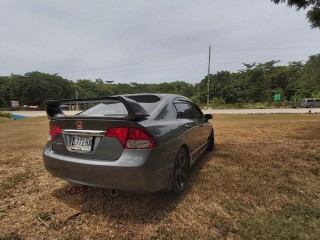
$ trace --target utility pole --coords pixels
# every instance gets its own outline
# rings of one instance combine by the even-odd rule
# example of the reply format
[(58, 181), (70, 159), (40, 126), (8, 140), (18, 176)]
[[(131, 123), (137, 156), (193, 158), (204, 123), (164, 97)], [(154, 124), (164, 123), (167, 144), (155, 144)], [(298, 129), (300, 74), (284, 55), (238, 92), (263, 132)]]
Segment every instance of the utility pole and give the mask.
[[(75, 91), (76, 95), (76, 99), (78, 99), (78, 91)], [(76, 111), (78, 111), (78, 102), (76, 105)]]
[(207, 84), (207, 107), (209, 107), (210, 93), (209, 95), (210, 85), (210, 68), (211, 52), (211, 46), (209, 46), (209, 54), (208, 69)]

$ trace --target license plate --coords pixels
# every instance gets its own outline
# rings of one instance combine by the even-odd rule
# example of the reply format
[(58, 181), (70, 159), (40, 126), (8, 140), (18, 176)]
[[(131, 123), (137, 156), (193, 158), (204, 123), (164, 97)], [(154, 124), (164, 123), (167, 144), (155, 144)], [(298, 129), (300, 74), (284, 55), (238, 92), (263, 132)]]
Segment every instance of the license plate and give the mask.
[(86, 152), (91, 151), (92, 147), (92, 143), (93, 137), (83, 136), (72, 136), (71, 142), (70, 145), (70, 150), (82, 151)]

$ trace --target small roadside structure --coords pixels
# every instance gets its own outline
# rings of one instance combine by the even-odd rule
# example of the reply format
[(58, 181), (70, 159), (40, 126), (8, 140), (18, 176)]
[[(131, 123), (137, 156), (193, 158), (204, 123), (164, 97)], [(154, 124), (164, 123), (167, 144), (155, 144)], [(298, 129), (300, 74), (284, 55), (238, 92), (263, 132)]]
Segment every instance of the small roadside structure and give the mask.
[(39, 110), (39, 106), (37, 105), (24, 105), (23, 108), (27, 110)]

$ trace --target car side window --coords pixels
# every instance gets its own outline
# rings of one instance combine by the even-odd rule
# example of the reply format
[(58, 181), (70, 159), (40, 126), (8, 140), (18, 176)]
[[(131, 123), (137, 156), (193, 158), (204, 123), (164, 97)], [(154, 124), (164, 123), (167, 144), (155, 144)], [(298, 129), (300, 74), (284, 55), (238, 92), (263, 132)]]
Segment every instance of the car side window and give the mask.
[(185, 118), (189, 119), (193, 118), (193, 116), (192, 111), (188, 103), (184, 102), (180, 102), (178, 103), (174, 103), (174, 105), (177, 111), (177, 118)]
[(191, 109), (193, 114), (193, 118), (203, 119), (201, 118), (203, 118), (203, 114), (199, 108), (192, 104), (190, 104)]

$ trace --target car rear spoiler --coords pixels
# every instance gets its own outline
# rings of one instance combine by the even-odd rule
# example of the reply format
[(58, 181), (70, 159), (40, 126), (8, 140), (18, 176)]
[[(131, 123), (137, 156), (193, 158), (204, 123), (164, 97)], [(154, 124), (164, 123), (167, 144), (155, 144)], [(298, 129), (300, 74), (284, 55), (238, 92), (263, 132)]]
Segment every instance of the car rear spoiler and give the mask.
[(60, 108), (59, 106), (66, 104), (70, 104), (91, 103), (100, 103), (109, 102), (110, 100), (119, 101), (124, 105), (127, 110), (128, 114), (124, 119), (129, 120), (138, 120), (150, 116), (150, 114), (137, 102), (129, 98), (121, 96), (116, 96), (112, 97), (91, 98), (81, 99), (71, 99), (53, 100), (47, 101), (45, 102), (46, 112), (49, 119), (59, 117), (64, 117), (66, 116)]

